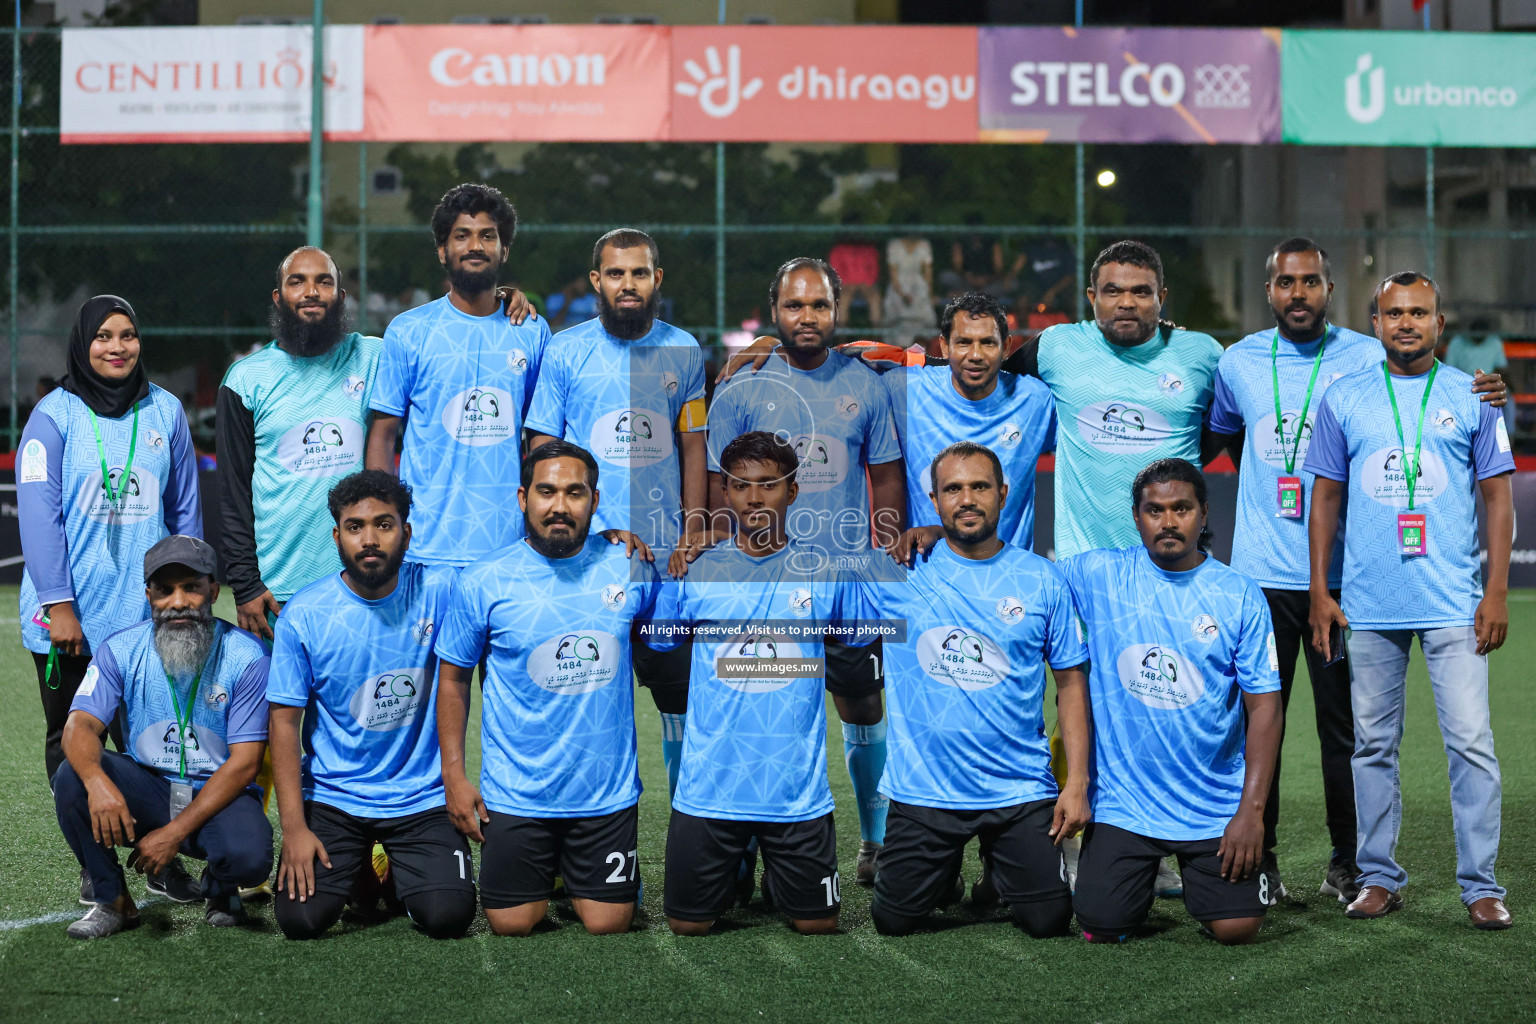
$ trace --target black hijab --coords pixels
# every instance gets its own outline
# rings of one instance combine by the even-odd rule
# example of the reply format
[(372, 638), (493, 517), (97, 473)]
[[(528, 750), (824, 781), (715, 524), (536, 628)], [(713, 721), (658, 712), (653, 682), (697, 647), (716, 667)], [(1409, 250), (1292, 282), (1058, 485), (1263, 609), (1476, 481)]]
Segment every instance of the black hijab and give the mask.
[(128, 376), (121, 381), (111, 381), (98, 374), (90, 365), (89, 351), (97, 331), (109, 316), (120, 313), (128, 317), (138, 331), (137, 319), (132, 307), (126, 300), (114, 295), (99, 295), (89, 299), (81, 306), (70, 335), (67, 359), (67, 374), (58, 382), (61, 388), (76, 395), (99, 417), (118, 418), (126, 414), (134, 404), (147, 398), (149, 393), (149, 382), (143, 370), (142, 356)]

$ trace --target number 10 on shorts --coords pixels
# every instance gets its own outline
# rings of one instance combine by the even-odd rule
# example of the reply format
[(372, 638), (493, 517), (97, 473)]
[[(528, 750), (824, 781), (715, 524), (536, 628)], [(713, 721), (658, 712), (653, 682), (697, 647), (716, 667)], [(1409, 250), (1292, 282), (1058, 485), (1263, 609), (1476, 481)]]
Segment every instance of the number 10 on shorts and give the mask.
[(835, 873), (824, 877), (820, 880), (826, 895), (826, 906), (831, 907), (840, 905), (840, 888), (839, 875)]

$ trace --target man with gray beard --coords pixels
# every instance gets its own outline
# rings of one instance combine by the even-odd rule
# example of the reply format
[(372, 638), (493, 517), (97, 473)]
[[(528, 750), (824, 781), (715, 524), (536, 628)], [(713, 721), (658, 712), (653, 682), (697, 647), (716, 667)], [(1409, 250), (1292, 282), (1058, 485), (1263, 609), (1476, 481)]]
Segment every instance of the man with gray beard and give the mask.
[[(257, 637), (212, 616), (218, 592), (213, 548), (197, 538), (174, 534), (159, 541), (145, 554), (144, 571), (151, 618), (115, 634), (98, 646), (74, 699), (61, 742), (67, 759), (53, 781), (60, 830), (91, 881), (98, 902), (66, 931), (73, 938), (102, 938), (138, 924), (137, 910), (113, 847), (129, 847), (128, 866), (149, 877), (161, 874), (179, 853), (208, 862), (200, 884), (182, 900), (207, 899), (206, 921), (215, 928), (246, 924), (238, 889), (263, 884), (272, 867), (272, 834), (255, 781), (266, 745), (268, 710), (265, 694), (270, 659)], [(106, 753), (100, 737), (121, 712), (129, 753)]]

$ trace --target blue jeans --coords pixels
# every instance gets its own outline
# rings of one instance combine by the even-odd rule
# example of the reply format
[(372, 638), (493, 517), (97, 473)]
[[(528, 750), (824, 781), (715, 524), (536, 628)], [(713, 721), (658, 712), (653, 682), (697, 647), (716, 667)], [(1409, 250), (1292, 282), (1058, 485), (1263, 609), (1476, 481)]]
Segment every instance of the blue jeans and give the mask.
[[(203, 894), (211, 899), (229, 895), (241, 888), (259, 885), (269, 877), (273, 861), (272, 831), (259, 798), (248, 788), (213, 816), (182, 844), (180, 852), (209, 863)], [(125, 880), (114, 849), (93, 840), (87, 790), (67, 761), (55, 775), (53, 786), (58, 820), (65, 838), (92, 882), (97, 903), (111, 903), (124, 892)], [(169, 823), (170, 781), (124, 755), (103, 751), (100, 763), (105, 774), (119, 790), (135, 823), (135, 835), (141, 837)]]
[(1381, 631), (1354, 630), (1348, 641), (1355, 740), (1352, 759), (1357, 817), (1357, 858), (1361, 886), (1377, 885), (1396, 893), (1407, 882), (1407, 872), (1393, 859), (1403, 818), (1398, 760), (1405, 716), (1407, 671), (1412, 637), (1418, 635), (1432, 684), (1438, 720), (1447, 756), (1457, 856), (1457, 875), (1464, 905), (1485, 897), (1505, 897), (1493, 876), (1501, 829), (1501, 779), (1494, 749), (1489, 707), (1487, 657), (1476, 653), (1477, 643), (1473, 626)]

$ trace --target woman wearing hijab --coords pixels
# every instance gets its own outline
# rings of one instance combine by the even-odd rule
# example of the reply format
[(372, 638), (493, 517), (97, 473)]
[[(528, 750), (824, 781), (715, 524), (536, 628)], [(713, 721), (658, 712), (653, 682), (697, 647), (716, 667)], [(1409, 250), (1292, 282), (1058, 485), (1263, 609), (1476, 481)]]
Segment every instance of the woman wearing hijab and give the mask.
[[(170, 533), (202, 536), (196, 458), (185, 415), (177, 398), (149, 382), (141, 365), (138, 327), (132, 306), (118, 296), (100, 295), (83, 303), (70, 335), (66, 374), (57, 388), (39, 401), (26, 424), (16, 465), (19, 520), (25, 568), (20, 597), (21, 638), (36, 662), (46, 726), (45, 759), (50, 782), (64, 759), (60, 742), (72, 700), (87, 674), (92, 652), (108, 635), (148, 617), (142, 558), (153, 544)], [(120, 751), (123, 743), (113, 725), (113, 741)]]

